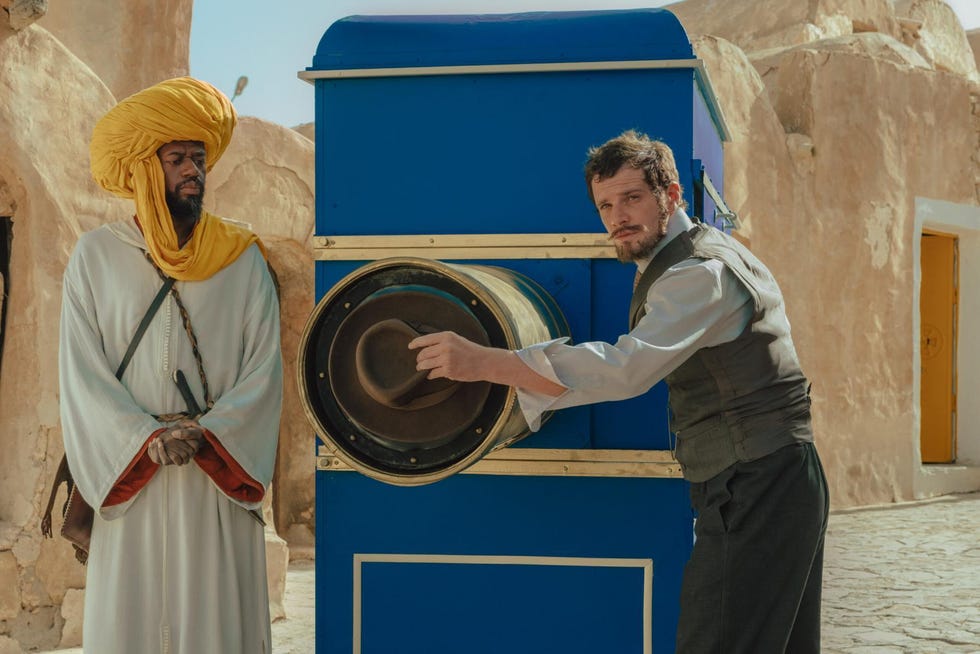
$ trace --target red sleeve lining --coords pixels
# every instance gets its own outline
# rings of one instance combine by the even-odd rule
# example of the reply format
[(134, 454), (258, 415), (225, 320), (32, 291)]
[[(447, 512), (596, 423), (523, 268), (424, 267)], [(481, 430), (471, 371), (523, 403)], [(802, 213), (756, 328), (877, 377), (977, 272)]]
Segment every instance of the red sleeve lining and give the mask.
[[(220, 489), (233, 499), (248, 503), (259, 503), (264, 497), (264, 487), (249, 475), (244, 470), (227, 451), (210, 431), (204, 430), (206, 441), (199, 450), (194, 458), (199, 467), (213, 480)], [(151, 460), (147, 452), (149, 442), (166, 430), (162, 428), (152, 433), (132, 461), (113, 486), (101, 507), (105, 508), (124, 503), (133, 497), (146, 485), (160, 466)]]
[(105, 508), (124, 503), (133, 497), (146, 485), (160, 466), (151, 460), (147, 452), (149, 442), (162, 433), (165, 429), (161, 428), (152, 433), (127, 468), (117, 480), (101, 506)]
[(225, 449), (217, 438), (212, 432), (204, 430), (206, 442), (199, 450), (195, 456), (195, 460), (198, 465), (216, 484), (223, 492), (233, 499), (248, 503), (258, 503), (263, 499), (265, 490), (262, 484), (251, 477)]

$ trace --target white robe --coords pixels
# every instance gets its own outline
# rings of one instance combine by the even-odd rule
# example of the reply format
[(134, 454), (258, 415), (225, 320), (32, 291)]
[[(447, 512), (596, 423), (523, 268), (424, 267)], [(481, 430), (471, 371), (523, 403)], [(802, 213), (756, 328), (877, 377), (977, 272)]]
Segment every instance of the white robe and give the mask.
[[(82, 647), (87, 654), (145, 654), (264, 653), (272, 651), (263, 527), (245, 510), (261, 506), (231, 500), (194, 461), (182, 466), (161, 466), (147, 484), (127, 502), (96, 511), (88, 564)], [(80, 492), (95, 507), (99, 507), (153, 432), (164, 426), (152, 416), (187, 410), (171, 376), (175, 369), (182, 369), (201, 407), (205, 401), (190, 343), (172, 296), (165, 300), (142, 339), (120, 383), (113, 375), (162, 280), (143, 255), (144, 240), (132, 221), (104, 226), (81, 236), (65, 272), (60, 351), (61, 414), (66, 454)], [(251, 478), (267, 488), (273, 473), (280, 419), (282, 384), (278, 303), (266, 263), (254, 244), (230, 265), (205, 281), (176, 283), (198, 339), (215, 407), (199, 420)]]

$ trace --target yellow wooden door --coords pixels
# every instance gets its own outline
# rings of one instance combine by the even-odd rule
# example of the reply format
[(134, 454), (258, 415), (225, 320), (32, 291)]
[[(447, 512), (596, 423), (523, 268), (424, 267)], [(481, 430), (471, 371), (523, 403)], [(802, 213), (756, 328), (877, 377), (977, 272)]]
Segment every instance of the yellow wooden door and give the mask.
[(955, 459), (956, 401), (956, 375), (955, 366), (956, 344), (957, 280), (957, 242), (955, 236), (935, 233), (923, 233), (921, 253), (920, 323), (921, 327), (921, 454), (923, 463), (952, 463)]

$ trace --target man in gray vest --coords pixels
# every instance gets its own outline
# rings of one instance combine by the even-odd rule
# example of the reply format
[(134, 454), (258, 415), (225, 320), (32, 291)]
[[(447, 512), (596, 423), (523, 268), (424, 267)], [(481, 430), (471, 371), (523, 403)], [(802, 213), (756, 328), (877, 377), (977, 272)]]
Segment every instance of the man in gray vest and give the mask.
[(692, 503), (697, 513), (695, 546), (684, 573), (676, 651), (697, 654), (819, 653), (823, 547), (829, 501), (824, 474), (813, 443), (808, 382), (801, 370), (791, 337), (781, 292), (768, 269), (740, 243), (716, 229), (694, 222), (687, 216), (673, 154), (666, 145), (631, 130), (590, 151), (584, 174), (588, 190), (621, 261), (636, 263), (638, 270), (630, 312), (630, 331), (614, 343), (592, 342), (571, 346), (561, 339), (513, 351), (480, 346), (447, 331), (414, 339), (419, 370), (430, 370), (430, 378), (444, 377), (460, 381), (488, 381), (515, 387), (523, 413), (532, 429), (538, 429), (543, 411), (639, 396), (663, 378), (668, 383), (678, 459), (691, 486)]

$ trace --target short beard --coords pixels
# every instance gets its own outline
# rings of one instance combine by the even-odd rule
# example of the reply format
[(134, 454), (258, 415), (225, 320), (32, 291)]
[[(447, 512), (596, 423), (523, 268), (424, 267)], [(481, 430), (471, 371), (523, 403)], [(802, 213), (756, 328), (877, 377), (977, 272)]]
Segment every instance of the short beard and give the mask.
[(197, 181), (200, 187), (200, 194), (189, 196), (185, 198), (180, 197), (178, 193), (179, 187), (172, 192), (168, 190), (166, 192), (166, 202), (172, 218), (180, 222), (192, 222), (196, 223), (199, 219), (203, 208), (204, 184)]
[(632, 243), (616, 244), (617, 259), (623, 263), (629, 263), (645, 259), (651, 256), (656, 247), (666, 235), (670, 215), (667, 210), (665, 195), (661, 193), (658, 197), (658, 204), (661, 214), (657, 224), (655, 232), (647, 232), (645, 238)]

